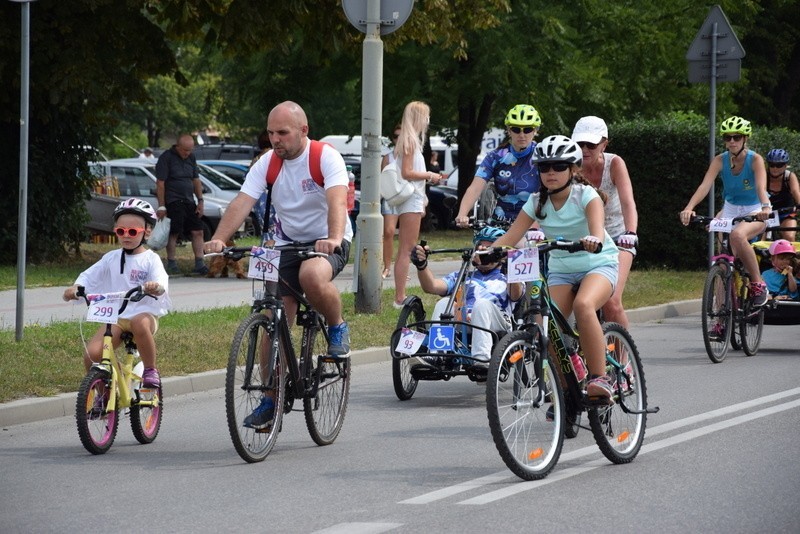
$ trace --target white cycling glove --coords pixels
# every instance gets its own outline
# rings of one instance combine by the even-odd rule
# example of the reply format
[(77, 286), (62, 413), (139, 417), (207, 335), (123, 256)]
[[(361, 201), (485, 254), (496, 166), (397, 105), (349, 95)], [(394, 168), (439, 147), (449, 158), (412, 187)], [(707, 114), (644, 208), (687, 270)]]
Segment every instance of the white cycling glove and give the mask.
[(538, 230), (528, 230), (526, 233), (526, 240), (530, 242), (539, 242), (545, 240), (545, 235), (542, 231)]
[(619, 247), (626, 248), (635, 248), (638, 244), (638, 238), (635, 232), (629, 231), (622, 235), (617, 238), (616, 243)]

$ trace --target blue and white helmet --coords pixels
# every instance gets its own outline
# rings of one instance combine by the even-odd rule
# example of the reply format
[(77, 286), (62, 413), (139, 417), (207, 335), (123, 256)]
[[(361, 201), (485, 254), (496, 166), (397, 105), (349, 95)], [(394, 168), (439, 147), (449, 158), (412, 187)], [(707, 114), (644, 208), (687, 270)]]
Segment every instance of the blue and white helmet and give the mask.
[(485, 241), (493, 242), (504, 235), (505, 235), (506, 231), (500, 228), (495, 227), (487, 226), (478, 231), (475, 235), (473, 239), (473, 244), (476, 245), (480, 242)]

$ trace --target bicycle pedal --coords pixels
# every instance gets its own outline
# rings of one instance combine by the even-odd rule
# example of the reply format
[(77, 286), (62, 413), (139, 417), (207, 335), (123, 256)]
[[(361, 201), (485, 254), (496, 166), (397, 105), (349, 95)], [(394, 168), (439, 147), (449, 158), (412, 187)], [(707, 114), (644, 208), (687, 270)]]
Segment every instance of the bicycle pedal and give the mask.
[(615, 403), (612, 397), (595, 396), (587, 396), (587, 405), (591, 407), (608, 406), (613, 406)]

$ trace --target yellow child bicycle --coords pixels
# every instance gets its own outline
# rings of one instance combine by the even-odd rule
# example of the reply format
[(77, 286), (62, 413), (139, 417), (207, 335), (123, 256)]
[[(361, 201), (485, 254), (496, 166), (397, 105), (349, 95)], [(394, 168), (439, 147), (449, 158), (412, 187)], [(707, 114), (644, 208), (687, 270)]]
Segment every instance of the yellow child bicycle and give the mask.
[(83, 298), (89, 308), (86, 321), (106, 323), (101, 362), (93, 364), (79, 387), (76, 405), (76, 421), (81, 443), (92, 454), (102, 454), (108, 451), (114, 442), (118, 428), (121, 410), (129, 409), (131, 426), (135, 438), (142, 444), (150, 443), (156, 439), (161, 424), (163, 404), (162, 387), (145, 389), (141, 386), (143, 367), (132, 333), (124, 332), (121, 337), (124, 348), (124, 354), (121, 360), (117, 358), (112, 343), (112, 324), (116, 324), (118, 315), (124, 310), (129, 301), (137, 302), (147, 296), (140, 285), (126, 292), (86, 295), (84, 286), (79, 286), (77, 296)]

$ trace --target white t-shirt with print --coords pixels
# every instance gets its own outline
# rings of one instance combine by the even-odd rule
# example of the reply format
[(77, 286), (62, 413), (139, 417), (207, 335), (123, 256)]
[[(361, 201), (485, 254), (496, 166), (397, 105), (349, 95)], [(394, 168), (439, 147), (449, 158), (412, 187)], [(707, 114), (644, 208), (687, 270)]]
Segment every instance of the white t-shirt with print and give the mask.
[[(328, 188), (341, 185), (348, 188), (349, 178), (343, 158), (330, 144), (323, 147), (320, 166), (324, 180), (324, 188), (316, 184), (310, 175), (308, 158), (311, 144), (307, 141), (305, 151), (298, 157), (291, 160), (285, 160), (273, 186), (271, 203), (276, 213), (276, 225), (275, 236), (277, 245), (284, 245), (293, 241), (310, 242), (328, 237), (328, 206), (325, 192)], [(256, 162), (249, 171), (241, 188), (241, 192), (257, 200), (266, 189), (266, 173), (274, 151), (269, 151)], [(344, 240), (352, 241), (353, 233), (351, 223), (346, 211), (346, 205), (343, 205), (345, 225)]]

